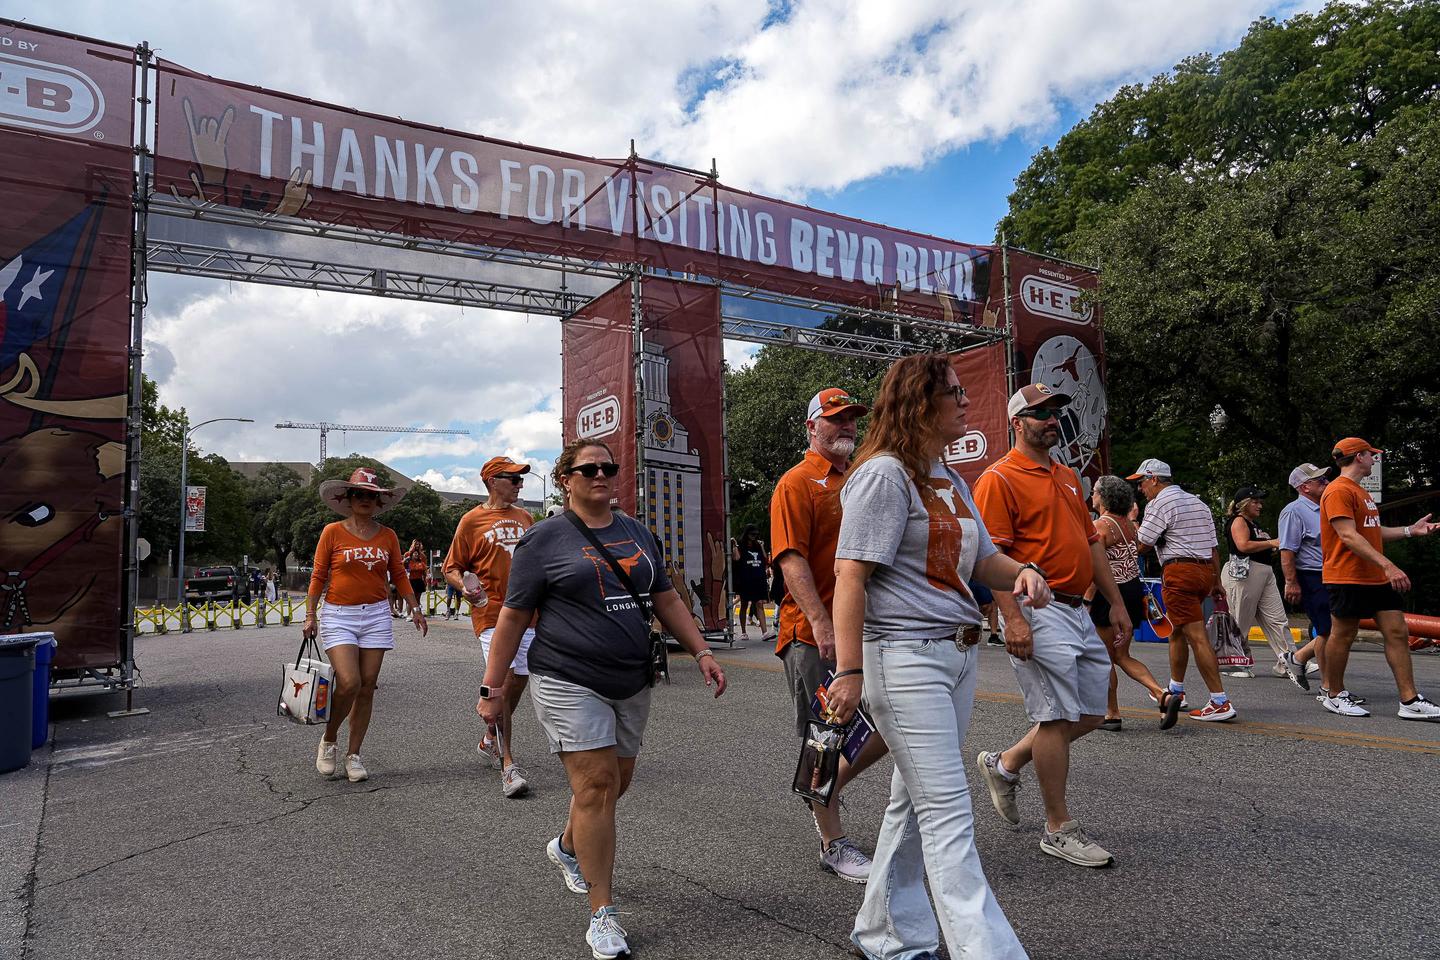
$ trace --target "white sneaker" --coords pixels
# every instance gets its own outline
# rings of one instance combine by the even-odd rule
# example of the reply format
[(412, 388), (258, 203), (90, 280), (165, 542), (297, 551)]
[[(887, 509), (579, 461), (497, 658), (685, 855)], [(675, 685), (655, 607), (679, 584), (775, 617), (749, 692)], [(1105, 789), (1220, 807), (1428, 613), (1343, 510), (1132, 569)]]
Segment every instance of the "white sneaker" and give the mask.
[(1342, 690), (1335, 694), (1322, 700), (1322, 705), (1328, 711), (1342, 716), (1359, 717), (1370, 717), (1370, 712), (1351, 699), (1347, 691)]
[(1417, 695), (1416, 699), (1408, 703), (1401, 703), (1399, 707), (1398, 716), (1403, 719), (1412, 720), (1440, 721), (1440, 706), (1428, 700), (1422, 695)]
[(1320, 667), (1313, 659), (1306, 662), (1305, 669), (1307, 676), (1318, 674), (1320, 673)]
[(496, 741), (487, 734), (482, 741), (477, 744), (476, 751), (481, 760), (487, 764), (491, 769), (498, 769), (502, 767), (502, 758)]
[(1288, 673), (1284, 659), (1277, 659), (1271, 670), (1273, 676), (1282, 678), (1286, 677)]
[(1087, 836), (1077, 821), (1071, 820), (1064, 823), (1058, 831), (1043, 830), (1040, 845), (1042, 851), (1080, 866), (1098, 868), (1110, 866), (1114, 861), (1113, 856)]
[(348, 780), (353, 783), (368, 780), (368, 772), (362, 763), (359, 754), (347, 754), (344, 763), (345, 774)]
[(845, 836), (833, 841), (822, 850), (820, 857), (822, 867), (846, 881), (859, 884), (867, 883), (872, 863), (871, 858), (865, 854), (851, 841)]
[(561, 838), (557, 836), (547, 844), (546, 851), (548, 859), (562, 870), (562, 874), (566, 887), (572, 892), (582, 894), (588, 893), (588, 882), (583, 878), (577, 858), (571, 854), (564, 851), (559, 843)]
[(1232, 668), (1223, 669), (1219, 672), (1224, 676), (1232, 678), (1253, 678), (1254, 674), (1253, 670), (1247, 667), (1234, 667)]
[(513, 798), (522, 796), (529, 791), (528, 783), (520, 767), (513, 763), (505, 768), (502, 774), (502, 788), (505, 798)]
[(337, 758), (337, 745), (333, 742), (328, 742), (322, 739), (317, 753), (316, 768), (320, 773), (328, 777), (335, 775)]
[(626, 933), (618, 922), (616, 909), (612, 906), (605, 906), (596, 911), (592, 916), (585, 940), (592, 950), (592, 956), (597, 960), (613, 960), (618, 957), (626, 957), (630, 956)]

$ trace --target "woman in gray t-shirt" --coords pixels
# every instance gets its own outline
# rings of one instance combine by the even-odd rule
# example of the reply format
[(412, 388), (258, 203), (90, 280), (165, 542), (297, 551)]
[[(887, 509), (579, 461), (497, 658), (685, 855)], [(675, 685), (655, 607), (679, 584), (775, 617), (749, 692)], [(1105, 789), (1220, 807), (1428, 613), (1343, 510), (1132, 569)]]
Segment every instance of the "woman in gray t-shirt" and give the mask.
[[(942, 931), (951, 955), (1013, 960), (1027, 956), (988, 886), (975, 847), (970, 793), (960, 757), (974, 696), (980, 611), (966, 584), (972, 576), (994, 590), (1012, 590), (1038, 607), (1049, 603), (1050, 593), (1040, 572), (995, 550), (965, 482), (939, 459), (946, 445), (966, 434), (967, 399), (947, 356), (935, 354), (904, 358), (893, 365), (883, 381), (861, 452), (842, 489), (843, 516), (837, 552), (834, 608), (837, 672), (828, 692), (839, 721), (849, 720), (863, 691), (870, 716), (892, 752), (901, 783), (894, 789), (880, 832), (869, 884), (851, 939), (869, 957), (938, 950)], [(937, 909), (928, 911), (922, 867)]]

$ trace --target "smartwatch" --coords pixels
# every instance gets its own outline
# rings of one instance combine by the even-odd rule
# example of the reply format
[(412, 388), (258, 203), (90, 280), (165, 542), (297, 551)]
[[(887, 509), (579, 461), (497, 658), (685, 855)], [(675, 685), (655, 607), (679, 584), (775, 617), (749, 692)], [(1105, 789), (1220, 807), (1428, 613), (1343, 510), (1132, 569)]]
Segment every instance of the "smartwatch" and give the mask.
[(501, 692), (501, 688), (495, 688), (482, 683), (479, 688), (479, 696), (481, 700), (487, 700), (499, 698)]

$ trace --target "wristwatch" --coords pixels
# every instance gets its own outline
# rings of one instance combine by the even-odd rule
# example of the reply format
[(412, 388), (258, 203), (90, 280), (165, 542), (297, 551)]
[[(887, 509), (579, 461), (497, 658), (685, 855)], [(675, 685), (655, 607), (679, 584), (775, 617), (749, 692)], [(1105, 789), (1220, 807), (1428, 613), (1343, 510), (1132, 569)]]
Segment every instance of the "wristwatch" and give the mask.
[(498, 699), (501, 693), (501, 688), (492, 687), (483, 683), (479, 686), (479, 696), (481, 700)]

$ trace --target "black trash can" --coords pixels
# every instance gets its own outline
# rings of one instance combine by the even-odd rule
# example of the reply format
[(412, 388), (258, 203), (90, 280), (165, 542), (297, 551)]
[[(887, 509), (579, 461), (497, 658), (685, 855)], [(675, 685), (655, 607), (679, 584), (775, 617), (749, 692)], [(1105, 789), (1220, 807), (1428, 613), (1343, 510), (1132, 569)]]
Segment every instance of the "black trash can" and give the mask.
[(29, 764), (32, 745), (33, 723), (33, 688), (35, 664), (35, 647), (38, 642), (50, 640), (51, 634), (0, 635), (0, 774), (25, 767)]

